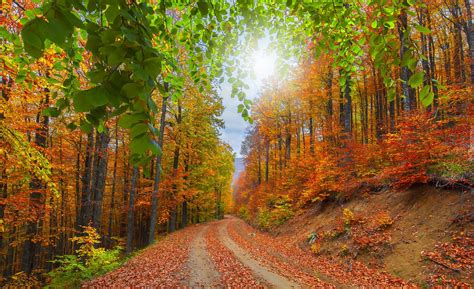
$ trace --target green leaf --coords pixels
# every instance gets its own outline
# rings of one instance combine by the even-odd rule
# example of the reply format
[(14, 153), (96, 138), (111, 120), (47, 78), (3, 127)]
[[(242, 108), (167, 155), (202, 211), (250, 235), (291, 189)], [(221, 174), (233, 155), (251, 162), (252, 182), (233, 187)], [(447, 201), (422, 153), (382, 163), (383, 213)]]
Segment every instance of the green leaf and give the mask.
[(100, 123), (98, 127), (97, 128), (97, 132), (100, 133), (104, 132), (105, 131), (105, 127), (103, 123)]
[(144, 96), (145, 93), (143, 84), (133, 83), (127, 83), (122, 87), (121, 92), (127, 96), (129, 98), (134, 98), (138, 96)]
[(161, 58), (159, 57), (154, 57), (150, 58), (147, 58), (144, 62), (144, 70), (148, 73), (151, 78), (151, 79), (155, 80), (158, 75), (161, 71)]
[(45, 31), (44, 32), (45, 36), (53, 42), (60, 47), (62, 47), (68, 37), (72, 35), (73, 31), (73, 25), (69, 23), (65, 17), (58, 8), (54, 13), (47, 13), (48, 24), (44, 26)]
[(426, 107), (430, 106), (432, 103), (434, 98), (434, 94), (432, 91), (430, 86), (428, 84), (421, 89), (419, 97), (423, 106)]
[(148, 125), (144, 123), (137, 123), (132, 126), (130, 130), (130, 135), (132, 139), (140, 136), (143, 134), (147, 133), (148, 129)]
[(121, 63), (125, 62), (126, 50), (125, 50), (121, 47), (117, 47), (117, 48), (107, 55), (107, 60), (109, 65), (117, 65)]
[(84, 132), (88, 133), (91, 132), (92, 128), (92, 124), (89, 123), (89, 122), (82, 120), (80, 125), (80, 129)]
[(377, 20), (375, 20), (371, 23), (371, 27), (375, 29), (376, 27), (377, 29), (378, 24)]
[(413, 74), (408, 81), (408, 84), (413, 88), (415, 88), (419, 86), (423, 83), (424, 73), (425, 72), (418, 72), (414, 74)]
[(142, 154), (146, 152), (146, 151), (150, 146), (151, 145), (149, 136), (146, 134), (142, 135), (142, 136), (135, 138), (132, 139), (130, 145), (130, 151), (134, 154)]
[(208, 3), (206, 1), (200, 0), (198, 3), (198, 8), (202, 16), (206, 16), (208, 13)]
[(386, 21), (384, 22), (384, 26), (389, 29), (393, 29), (395, 26), (395, 24), (393, 20), (391, 21)]
[(147, 119), (147, 117), (145, 114), (141, 113), (138, 113), (134, 114), (126, 114), (121, 117), (118, 123), (118, 125), (122, 127), (123, 128), (129, 129), (130, 128), (135, 124), (139, 122), (143, 121)]
[(424, 34), (430, 34), (431, 32), (432, 31), (428, 28), (420, 25), (415, 25), (415, 28), (420, 32)]
[(52, 117), (56, 117), (60, 115), (60, 113), (58, 109), (54, 107), (49, 107), (44, 110), (43, 111), (43, 115)]
[(156, 141), (152, 140), (150, 140), (150, 144), (149, 147), (152, 153), (156, 155), (161, 155), (162, 153), (161, 147), (159, 145)]
[(103, 86), (98, 86), (88, 90), (80, 91), (73, 96), (74, 106), (78, 112), (85, 112), (90, 111), (95, 108), (108, 104), (108, 93)]
[(35, 58), (38, 58), (42, 56), (44, 48), (45, 48), (44, 43), (43, 29), (47, 24), (42, 18), (36, 18), (24, 25), (21, 34), (23, 40), (25, 51), (29, 54)]
[(66, 127), (72, 131), (76, 129), (77, 127), (78, 126), (74, 123), (69, 123)]
[(394, 6), (390, 6), (388, 7), (384, 7), (383, 9), (385, 13), (389, 15), (393, 15), (395, 10), (395, 7)]

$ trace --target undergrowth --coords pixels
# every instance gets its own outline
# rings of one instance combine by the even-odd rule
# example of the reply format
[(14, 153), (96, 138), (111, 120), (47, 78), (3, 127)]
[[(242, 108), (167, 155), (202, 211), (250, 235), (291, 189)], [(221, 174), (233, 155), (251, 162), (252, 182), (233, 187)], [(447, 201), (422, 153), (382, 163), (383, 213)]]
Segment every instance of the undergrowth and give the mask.
[(79, 245), (75, 255), (64, 255), (51, 262), (59, 264), (59, 267), (47, 274), (51, 277), (49, 288), (78, 288), (82, 282), (89, 280), (113, 270), (121, 265), (124, 260), (121, 256), (122, 247), (118, 246), (109, 250), (97, 246), (100, 242), (100, 236), (93, 227), (86, 226), (84, 229), (84, 235), (72, 238), (75, 243)]

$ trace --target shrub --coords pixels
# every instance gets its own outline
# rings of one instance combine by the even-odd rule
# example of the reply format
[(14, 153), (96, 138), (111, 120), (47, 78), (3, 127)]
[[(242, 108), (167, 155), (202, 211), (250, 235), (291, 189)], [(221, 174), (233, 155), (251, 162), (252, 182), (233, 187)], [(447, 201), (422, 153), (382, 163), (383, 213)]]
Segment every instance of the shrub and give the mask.
[(278, 226), (282, 225), (284, 223), (293, 216), (293, 213), (289, 207), (279, 207), (274, 209), (270, 210), (266, 208), (260, 208), (258, 215), (258, 224), (261, 228), (265, 229), (269, 229)]
[(258, 216), (257, 220), (260, 227), (264, 229), (269, 229), (281, 225), (291, 218), (294, 214), (291, 208), (291, 202), (288, 196), (273, 196), (266, 200), (266, 206), (259, 209)]
[(249, 219), (249, 214), (248, 210), (246, 206), (242, 206), (241, 208), (240, 206), (239, 212), (239, 216), (244, 220), (248, 221)]
[(353, 212), (348, 208), (344, 208), (343, 213), (343, 219), (344, 227), (346, 231), (350, 229), (350, 226), (351, 224), (355, 219)]
[(91, 279), (114, 269), (122, 264), (120, 256), (121, 247), (117, 247), (111, 250), (107, 250), (104, 248), (95, 248), (100, 241), (100, 236), (94, 228), (87, 226), (83, 228), (85, 235), (72, 238), (73, 241), (81, 246), (76, 251), (76, 255), (65, 255), (57, 258), (54, 262), (60, 265), (57, 269), (49, 273), (51, 278), (50, 287), (57, 288), (77, 288), (82, 281)]

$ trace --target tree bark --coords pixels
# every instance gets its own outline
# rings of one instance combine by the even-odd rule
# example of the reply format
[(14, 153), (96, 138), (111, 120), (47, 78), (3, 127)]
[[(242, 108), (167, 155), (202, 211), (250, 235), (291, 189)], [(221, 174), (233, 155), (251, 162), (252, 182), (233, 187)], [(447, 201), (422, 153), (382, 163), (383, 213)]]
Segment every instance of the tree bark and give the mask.
[[(32, 209), (32, 213), (34, 216), (34, 220), (29, 221), (26, 226), (26, 239), (23, 244), (22, 265), (22, 271), (29, 274), (38, 266), (40, 245), (33, 241), (35, 235), (39, 232), (44, 214), (45, 204), (44, 187), (39, 179), (34, 176), (30, 184), (30, 188), (31, 190), (29, 204)], [(38, 113), (35, 121), (40, 124), (35, 133), (35, 143), (39, 148), (47, 148), (47, 138), (49, 122), (49, 117)], [(45, 88), (46, 97), (44, 103), (49, 103), (49, 90)]]
[(93, 155), (94, 131), (92, 130), (88, 134), (87, 141), (85, 158), (84, 165), (84, 170), (82, 180), (82, 193), (81, 198), (80, 213), (78, 217), (78, 223), (79, 231), (81, 226), (87, 226), (92, 216), (92, 207), (91, 200), (92, 202), (91, 193), (91, 172)]
[(131, 187), (129, 197), (128, 209), (127, 220), (127, 233), (126, 250), (126, 254), (130, 254), (132, 252), (133, 248), (134, 226), (135, 226), (134, 221), (134, 214), (135, 196), (137, 188), (137, 182), (139, 171), (137, 167), (134, 167), (133, 170), (132, 176)]
[[(173, 163), (173, 171), (175, 179), (178, 177), (178, 173), (180, 153), (180, 142), (179, 138), (180, 130), (179, 126), (182, 120), (182, 108), (181, 103), (178, 99), (178, 112), (176, 116), (177, 128), (176, 143), (174, 152)], [(169, 224), (169, 232), (173, 232), (176, 230), (177, 212), (177, 206), (173, 206), (170, 213)], [(173, 202), (176, 198), (177, 194), (177, 187), (175, 183), (173, 186), (171, 196)]]
[[(404, 111), (410, 111), (416, 107), (415, 93), (413, 89), (408, 85), (408, 81), (411, 77), (412, 73), (407, 66), (401, 66), (400, 77), (402, 81), (402, 94), (405, 96), (404, 101)], [(403, 11), (400, 16), (400, 21), (398, 27), (399, 36), (400, 42), (400, 59), (403, 59), (406, 53), (409, 53), (409, 47), (408, 43), (410, 40), (407, 29), (408, 25), (408, 20), (406, 11)]]
[[(152, 201), (150, 221), (150, 225), (148, 239), (148, 244), (152, 244), (154, 240), (156, 223), (158, 208), (158, 194), (159, 186), (161, 179), (161, 170), (162, 154), (158, 154), (156, 158), (156, 163), (154, 183), (152, 194)], [(165, 123), (166, 118), (167, 104), (168, 96), (162, 98), (162, 110), (160, 121), (160, 131), (158, 143), (161, 149), (163, 148), (164, 136), (166, 121)], [(167, 92), (167, 86), (165, 86), (166, 90)]]
[(269, 179), (269, 156), (270, 144), (269, 140), (266, 140), (265, 155), (265, 182), (268, 183)]
[(109, 141), (110, 141), (109, 132), (106, 127), (103, 132), (96, 135), (96, 151), (94, 169), (93, 184), (92, 188), (93, 200), (93, 226), (99, 233), (101, 228), (102, 214), (102, 206), (103, 196), (105, 188), (105, 184), (107, 173), (108, 147)]
[(115, 131), (115, 150), (114, 159), (112, 181), (111, 197), (111, 201), (108, 222), (108, 245), (110, 248), (113, 232), (114, 215), (115, 207), (115, 201), (116, 183), (117, 175), (118, 153), (118, 124), (116, 124)]

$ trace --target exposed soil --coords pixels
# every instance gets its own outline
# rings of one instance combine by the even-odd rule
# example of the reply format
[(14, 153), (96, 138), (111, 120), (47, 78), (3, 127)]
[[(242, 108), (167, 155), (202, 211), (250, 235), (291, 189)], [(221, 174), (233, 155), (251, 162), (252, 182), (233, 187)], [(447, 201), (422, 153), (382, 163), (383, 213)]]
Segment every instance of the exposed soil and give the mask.
[[(339, 237), (325, 239), (321, 241), (321, 248), (318, 255), (332, 258), (345, 262), (359, 261), (373, 268), (385, 271), (406, 281), (420, 285), (434, 285), (427, 283), (432, 275), (441, 274), (469, 284), (474, 284), (472, 272), (450, 270), (427, 259), (424, 254), (434, 250), (437, 244), (451, 242), (452, 237), (459, 234), (472, 237), (474, 232), (473, 218), (474, 210), (474, 194), (469, 191), (463, 192), (437, 189), (428, 185), (424, 185), (400, 192), (390, 191), (384, 191), (376, 193), (366, 193), (343, 204), (332, 203), (315, 206), (305, 210), (282, 226), (274, 230), (274, 234), (282, 238), (290, 238), (306, 250), (310, 252), (310, 246), (307, 241), (309, 234), (316, 233), (334, 232), (341, 226), (343, 215), (343, 209), (349, 209), (362, 223), (353, 227), (370, 228), (370, 224), (384, 213), (394, 222), (378, 233), (388, 235), (388, 241), (373, 247), (358, 249), (352, 240), (355, 233), (344, 233)], [(474, 266), (474, 251), (470, 246), (471, 257), (470, 261)], [(368, 237), (374, 238), (375, 234)], [(348, 251), (342, 254), (344, 249)]]
[(297, 283), (292, 281), (287, 278), (276, 273), (271, 271), (271, 269), (262, 264), (255, 259), (254, 258), (251, 253), (240, 247), (229, 237), (226, 227), (222, 223), (219, 229), (220, 238), (225, 246), (231, 250), (239, 261), (245, 266), (251, 270), (255, 276), (270, 288), (283, 288), (281, 289), (290, 288), (301, 288), (301, 285)]
[(210, 286), (214, 288), (219, 288), (220, 280), (220, 274), (216, 269), (212, 260), (208, 252), (204, 235), (210, 225), (206, 225), (202, 225), (202, 227), (197, 234), (191, 244), (189, 258), (187, 266), (190, 272), (189, 281), (187, 285), (193, 288), (201, 288)]

